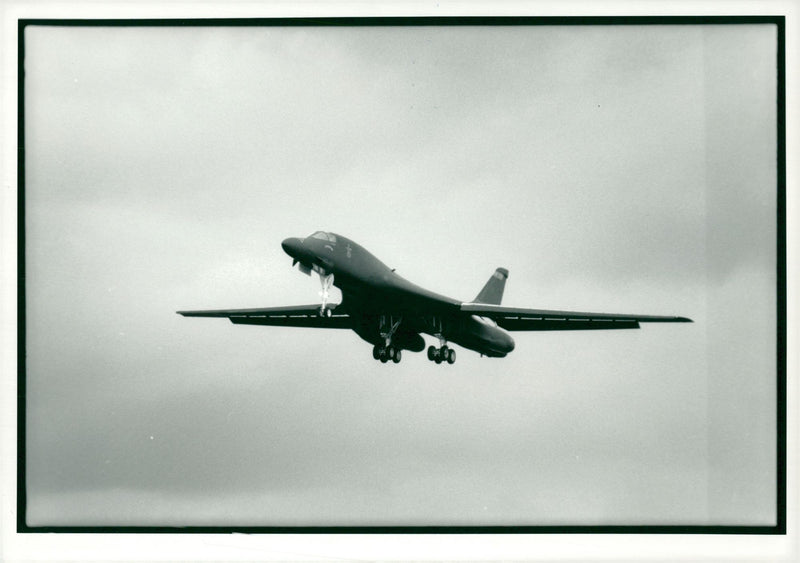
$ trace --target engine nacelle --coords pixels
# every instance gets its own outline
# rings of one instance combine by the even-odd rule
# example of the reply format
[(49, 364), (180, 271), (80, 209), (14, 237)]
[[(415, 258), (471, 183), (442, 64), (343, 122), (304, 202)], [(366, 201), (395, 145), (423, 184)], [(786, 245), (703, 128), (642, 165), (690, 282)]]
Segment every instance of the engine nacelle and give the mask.
[(398, 347), (404, 349), (414, 352), (422, 352), (425, 348), (425, 342), (422, 336), (417, 333), (397, 333), (393, 339), (393, 344)]

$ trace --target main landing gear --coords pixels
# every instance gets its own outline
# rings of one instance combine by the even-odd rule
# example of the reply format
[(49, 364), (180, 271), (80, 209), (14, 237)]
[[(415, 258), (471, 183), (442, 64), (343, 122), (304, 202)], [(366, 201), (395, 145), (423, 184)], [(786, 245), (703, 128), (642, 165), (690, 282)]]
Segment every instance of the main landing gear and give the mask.
[(385, 363), (391, 360), (395, 363), (401, 362), (402, 353), (400, 348), (393, 346), (392, 339), (402, 321), (402, 317), (395, 318), (391, 315), (381, 315), (379, 319), (379, 333), (383, 342), (382, 344), (376, 344), (373, 349), (373, 358)]
[(429, 360), (433, 361), (437, 364), (441, 364), (444, 360), (449, 364), (454, 364), (456, 359), (456, 351), (445, 344), (438, 348), (430, 346), (427, 351), (427, 356)]
[(375, 345), (373, 348), (373, 358), (382, 362), (380, 363), (386, 363), (390, 360), (398, 364), (401, 361), (402, 353), (400, 349), (390, 345), (387, 347)]
[(456, 359), (456, 351), (448, 347), (444, 332), (444, 323), (441, 317), (433, 316), (426, 320), (430, 333), (439, 340), (439, 348), (431, 345), (427, 350), (427, 356), (429, 360), (439, 364), (446, 362), (449, 364), (454, 364)]

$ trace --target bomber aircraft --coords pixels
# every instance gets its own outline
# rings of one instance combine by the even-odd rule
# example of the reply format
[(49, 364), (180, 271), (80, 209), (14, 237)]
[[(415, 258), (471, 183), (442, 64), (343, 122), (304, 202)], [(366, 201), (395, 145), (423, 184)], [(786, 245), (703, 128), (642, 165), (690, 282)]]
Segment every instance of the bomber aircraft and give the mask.
[[(342, 329), (351, 329), (373, 346), (373, 358), (382, 362), (400, 363), (403, 350), (419, 353), (426, 348), (422, 333), (438, 338), (439, 347), (430, 346), (427, 351), (428, 359), (438, 364), (456, 362), (456, 351), (447, 344), (454, 343), (488, 357), (505, 357), (516, 346), (509, 332), (524, 331), (623, 329), (639, 328), (640, 322), (693, 322), (686, 317), (593, 313), (502, 307), (501, 302), (509, 270), (498, 267), (472, 302), (463, 302), (434, 293), (407, 281), (356, 242), (335, 233), (318, 231), (304, 238), (287, 238), (281, 243), (284, 250), (303, 273), (317, 272), (321, 282), (321, 304), (250, 309), (183, 311), (177, 313), (187, 317), (222, 317), (239, 324)], [(330, 287), (335, 284), (342, 292), (342, 303), (328, 303)]]

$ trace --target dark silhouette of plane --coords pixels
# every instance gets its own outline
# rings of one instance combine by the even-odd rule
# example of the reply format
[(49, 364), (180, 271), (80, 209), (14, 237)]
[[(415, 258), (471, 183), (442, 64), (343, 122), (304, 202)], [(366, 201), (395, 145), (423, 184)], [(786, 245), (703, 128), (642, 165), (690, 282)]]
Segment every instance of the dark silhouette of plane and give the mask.
[[(456, 351), (446, 344), (451, 342), (489, 357), (504, 357), (516, 346), (508, 331), (627, 329), (639, 328), (640, 322), (693, 322), (686, 317), (608, 314), (500, 307), (508, 271), (498, 267), (472, 302), (463, 302), (434, 293), (407, 281), (354, 241), (333, 233), (318, 231), (305, 238), (287, 238), (281, 246), (305, 274), (318, 273), (322, 284), (321, 304), (253, 309), (190, 311), (177, 311), (185, 317), (224, 317), (236, 324), (351, 329), (373, 346), (373, 357), (382, 362), (400, 362), (403, 349), (419, 353), (426, 348), (422, 333), (438, 338), (439, 347), (431, 346), (427, 350), (428, 359), (437, 363), (455, 363)], [(342, 303), (328, 303), (330, 287), (335, 284), (342, 291)]]

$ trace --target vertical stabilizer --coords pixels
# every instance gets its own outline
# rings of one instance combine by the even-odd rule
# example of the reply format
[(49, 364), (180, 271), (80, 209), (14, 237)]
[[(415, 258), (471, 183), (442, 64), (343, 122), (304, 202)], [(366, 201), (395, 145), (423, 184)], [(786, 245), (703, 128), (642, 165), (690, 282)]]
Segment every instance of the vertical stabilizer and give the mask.
[(502, 300), (505, 284), (508, 277), (508, 270), (504, 268), (497, 268), (493, 275), (488, 280), (480, 292), (474, 300), (475, 303), (482, 303), (487, 304), (500, 305)]

